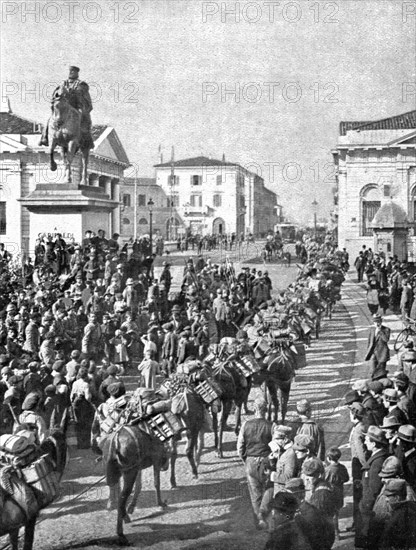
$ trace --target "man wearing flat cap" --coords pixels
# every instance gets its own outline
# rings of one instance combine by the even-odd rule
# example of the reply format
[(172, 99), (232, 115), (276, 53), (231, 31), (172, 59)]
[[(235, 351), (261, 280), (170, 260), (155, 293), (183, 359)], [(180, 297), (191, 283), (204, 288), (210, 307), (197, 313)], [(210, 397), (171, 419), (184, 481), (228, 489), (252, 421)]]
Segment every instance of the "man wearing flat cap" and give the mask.
[(20, 424), (27, 424), (29, 429), (35, 433), (37, 442), (39, 444), (43, 443), (47, 436), (47, 426), (41, 415), (37, 412), (40, 405), (42, 398), (41, 394), (36, 392), (31, 392), (25, 398), (22, 405), (22, 411), (18, 419)]
[(374, 505), (382, 487), (382, 481), (379, 475), (384, 462), (388, 456), (388, 442), (382, 429), (376, 426), (370, 426), (365, 436), (364, 442), (371, 455), (364, 465), (362, 477), (363, 494), (359, 509), (359, 513), (357, 519), (355, 543), (356, 548), (367, 548), (369, 541), (369, 529), (372, 512)]
[(398, 430), (398, 437), (400, 441), (400, 446), (403, 454), (402, 457), (402, 462), (404, 478), (416, 492), (416, 428), (409, 424), (400, 426)]
[(386, 365), (390, 358), (390, 352), (388, 344), (390, 337), (390, 329), (382, 324), (382, 316), (376, 313), (373, 317), (374, 324), (370, 331), (367, 344), (367, 351), (365, 357), (365, 361), (370, 361), (371, 365), (371, 378), (376, 379), (379, 373), (386, 371)]
[[(79, 79), (79, 75), (80, 69), (75, 66), (69, 66), (69, 72), (68, 79), (63, 82), (62, 86), (68, 90), (69, 94), (69, 102), (71, 106), (81, 112), (81, 124), (83, 140), (83, 145), (91, 149), (95, 146), (91, 134), (91, 127), (92, 125), (90, 113), (93, 109), (91, 97), (89, 91), (89, 87), (87, 83)], [(44, 127), (39, 145), (49, 146), (48, 125), (49, 120)], [(53, 96), (59, 88), (58, 86), (54, 91)]]
[(295, 520), (295, 515), (299, 508), (300, 503), (292, 493), (288, 492), (279, 492), (274, 498), (272, 503), (274, 528), (270, 535), (264, 550), (312, 550), (312, 546), (310, 545), (301, 528)]

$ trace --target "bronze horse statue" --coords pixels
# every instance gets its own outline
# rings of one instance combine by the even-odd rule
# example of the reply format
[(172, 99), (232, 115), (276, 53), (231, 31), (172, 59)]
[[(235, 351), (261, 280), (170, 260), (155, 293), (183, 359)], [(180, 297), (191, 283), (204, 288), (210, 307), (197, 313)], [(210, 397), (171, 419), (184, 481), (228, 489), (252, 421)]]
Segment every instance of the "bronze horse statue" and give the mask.
[[(23, 550), (32, 550), (34, 540), (35, 528), (39, 511), (45, 507), (40, 501), (36, 506), (37, 497), (30, 485), (25, 483), (22, 489), (26, 492), (27, 501), (31, 501), (31, 507), (35, 510), (33, 514), (28, 515), (24, 507), (20, 506), (4, 489), (0, 487), (0, 536), (9, 535), (10, 545), (12, 550), (18, 550), (19, 542), (19, 528), (25, 527)], [(60, 430), (55, 430), (51, 434), (42, 444), (40, 448), (41, 455), (46, 455), (53, 465), (59, 479), (62, 477), (66, 463), (67, 453), (66, 438), (64, 433)]]
[[(117, 531), (118, 541), (121, 546), (130, 544), (123, 531), (123, 522), (130, 523), (129, 514), (133, 513), (141, 490), (141, 471), (153, 465), (154, 477), (154, 483), (157, 499), (157, 505), (164, 508), (168, 505), (162, 501), (160, 487), (160, 471), (168, 468), (168, 451), (164, 444), (155, 437), (149, 435), (136, 426), (126, 425), (103, 439), (100, 445), (102, 449), (106, 468), (106, 477), (110, 492), (109, 509), (117, 506)], [(134, 489), (134, 493), (127, 510), (127, 502)], [(119, 492), (119, 486), (121, 478), (123, 482), (123, 488)]]
[(71, 103), (72, 96), (69, 90), (63, 84), (55, 90), (52, 99), (52, 113), (48, 122), (48, 132), (50, 143), (50, 170), (56, 171), (57, 165), (54, 159), (54, 151), (56, 146), (60, 146), (62, 150), (63, 160), (65, 167), (65, 176), (68, 182), (72, 182), (71, 165), (78, 150), (81, 150), (82, 162), (81, 185), (87, 185), (87, 170), (90, 146), (90, 141), (89, 128), (83, 128), (81, 111), (74, 107)]

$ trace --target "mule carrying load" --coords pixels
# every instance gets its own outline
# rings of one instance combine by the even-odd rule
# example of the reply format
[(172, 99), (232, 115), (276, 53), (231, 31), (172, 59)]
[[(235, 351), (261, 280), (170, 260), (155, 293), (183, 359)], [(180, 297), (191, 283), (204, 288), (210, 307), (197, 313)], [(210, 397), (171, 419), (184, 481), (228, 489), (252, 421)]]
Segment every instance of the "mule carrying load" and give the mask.
[(164, 442), (185, 430), (186, 428), (182, 420), (171, 412), (171, 401), (163, 398), (153, 390), (142, 388), (138, 388), (131, 396), (123, 395), (114, 400), (112, 403), (106, 403), (106, 407), (98, 407), (96, 416), (99, 424), (100, 431), (102, 436), (108, 435), (118, 430), (123, 426), (130, 426), (135, 425), (145, 433), (158, 439), (162, 442)]

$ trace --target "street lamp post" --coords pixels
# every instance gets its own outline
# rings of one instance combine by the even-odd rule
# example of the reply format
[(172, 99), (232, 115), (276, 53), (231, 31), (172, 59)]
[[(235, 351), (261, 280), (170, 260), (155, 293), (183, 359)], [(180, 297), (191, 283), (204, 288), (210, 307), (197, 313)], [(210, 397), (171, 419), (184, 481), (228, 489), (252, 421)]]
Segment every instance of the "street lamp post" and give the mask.
[(317, 231), (317, 207), (318, 203), (315, 198), (313, 202), (312, 201), (312, 205), (314, 209), (314, 235), (316, 239)]
[(153, 211), (154, 201), (150, 198), (147, 204), (149, 211), (150, 223), (149, 227), (150, 247), (150, 256), (152, 255), (153, 251)]

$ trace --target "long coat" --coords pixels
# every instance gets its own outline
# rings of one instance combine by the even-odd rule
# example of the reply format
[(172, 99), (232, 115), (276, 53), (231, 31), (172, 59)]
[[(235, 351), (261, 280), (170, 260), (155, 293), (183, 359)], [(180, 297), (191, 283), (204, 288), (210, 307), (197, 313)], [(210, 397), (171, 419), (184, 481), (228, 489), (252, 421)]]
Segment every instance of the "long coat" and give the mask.
[(387, 362), (390, 358), (390, 351), (388, 346), (388, 342), (390, 338), (390, 329), (382, 325), (377, 335), (375, 327), (372, 327), (368, 338), (367, 352), (365, 358), (366, 362), (367, 361), (374, 356), (378, 362)]

